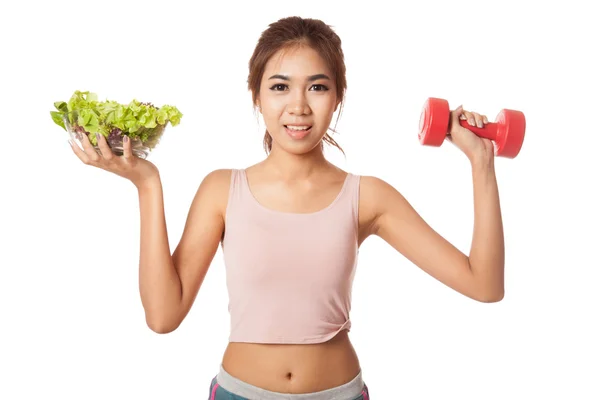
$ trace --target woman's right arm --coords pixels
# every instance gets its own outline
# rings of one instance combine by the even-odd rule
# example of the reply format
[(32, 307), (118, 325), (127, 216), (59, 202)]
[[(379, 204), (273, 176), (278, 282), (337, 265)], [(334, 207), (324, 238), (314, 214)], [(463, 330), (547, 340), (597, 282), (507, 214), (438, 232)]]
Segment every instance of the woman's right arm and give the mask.
[(140, 210), (141, 237), (140, 241), (139, 288), (148, 326), (157, 333), (167, 333), (176, 329), (189, 311), (215, 254), (224, 231), (225, 210), (227, 206), (231, 174), (231, 170), (222, 169), (213, 171), (204, 178), (193, 200), (181, 240), (175, 252), (171, 255), (166, 226), (162, 186), (158, 169), (151, 162), (133, 155), (130, 141), (127, 137), (123, 138), (123, 156), (114, 154), (103, 135), (98, 135), (99, 152), (95, 150), (86, 134), (77, 134), (83, 148), (70, 140), (71, 147), (76, 156), (86, 165), (103, 169), (131, 181), (138, 190)]
[(224, 231), (224, 218), (229, 189), (231, 170), (221, 169), (210, 172), (201, 183), (192, 203), (181, 240), (172, 256), (168, 240), (163, 199), (162, 185), (159, 176), (138, 186), (141, 230), (139, 274), (140, 295), (145, 312), (147, 325), (156, 333), (169, 333), (178, 327), (190, 310), (217, 250)]

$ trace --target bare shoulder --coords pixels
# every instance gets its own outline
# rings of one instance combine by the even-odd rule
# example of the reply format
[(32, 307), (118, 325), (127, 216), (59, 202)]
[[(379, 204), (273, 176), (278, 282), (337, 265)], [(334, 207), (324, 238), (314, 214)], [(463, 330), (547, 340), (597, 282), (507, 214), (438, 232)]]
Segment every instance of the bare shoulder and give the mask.
[(396, 201), (403, 197), (392, 185), (383, 179), (375, 176), (365, 175), (360, 175), (360, 182), (359, 212), (360, 216), (361, 224), (367, 227), (368, 235), (377, 234), (379, 222), (386, 209), (386, 205)]
[(361, 192), (367, 196), (365, 199), (368, 200), (372, 196), (377, 196), (383, 194), (391, 194), (389, 193), (396, 190), (393, 186), (381, 178), (375, 176), (365, 175), (360, 175), (361, 183)]
[(200, 188), (208, 188), (214, 190), (222, 190), (224, 185), (228, 192), (228, 190), (233, 169), (214, 169), (205, 176), (201, 184)]
[(233, 169), (215, 169), (208, 173), (201, 182), (197, 191), (196, 198), (199, 200), (198, 203), (210, 203), (213, 209), (220, 211), (224, 214), (227, 204), (232, 173)]
[[(182, 239), (180, 243), (179, 247), (197, 247), (198, 241), (204, 238), (212, 238), (211, 243), (221, 238), (224, 228), (224, 218), (228, 200), (232, 169), (215, 169), (208, 173), (202, 180), (193, 198), (189, 211)], [(176, 254), (180, 253), (178, 248)]]

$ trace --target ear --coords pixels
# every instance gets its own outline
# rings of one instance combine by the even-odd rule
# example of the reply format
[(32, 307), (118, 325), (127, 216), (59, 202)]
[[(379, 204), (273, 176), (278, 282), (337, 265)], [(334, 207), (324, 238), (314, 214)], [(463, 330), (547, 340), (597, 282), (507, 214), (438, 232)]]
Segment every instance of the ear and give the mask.
[(256, 107), (258, 107), (260, 113), (262, 113), (262, 108), (259, 100), (257, 100), (256, 105)]

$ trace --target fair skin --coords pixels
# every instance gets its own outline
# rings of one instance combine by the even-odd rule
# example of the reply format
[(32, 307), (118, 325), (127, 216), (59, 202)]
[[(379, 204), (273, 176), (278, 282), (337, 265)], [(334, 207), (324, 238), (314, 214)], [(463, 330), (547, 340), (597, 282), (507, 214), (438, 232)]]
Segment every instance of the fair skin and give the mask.
[[(464, 254), (435, 231), (421, 218), (401, 193), (382, 179), (370, 176), (361, 176), (359, 206), (359, 245), (371, 235), (380, 237), (405, 257), (437, 280), (465, 296), (481, 302), (499, 302), (504, 296), (504, 247), (502, 222), (494, 166), (493, 144), (488, 140), (480, 138), (458, 124), (460, 118), (468, 120), (472, 126), (488, 123), (486, 116), (459, 108), (453, 111), (448, 139), (466, 155), (471, 164), (475, 206), (473, 239), (470, 254)], [(273, 141), (272, 150), (266, 159), (246, 169), (249, 185), (256, 200), (268, 208), (290, 212), (312, 212), (328, 206), (341, 188), (346, 172), (325, 160), (320, 144), (339, 104), (332, 73), (318, 53), (306, 46), (276, 54), (266, 66), (257, 102)], [(214, 170), (204, 178), (193, 200), (181, 240), (171, 256), (167, 239), (162, 190), (158, 171), (150, 162), (133, 157), (126, 142), (124, 157), (114, 157), (104, 139), (100, 140), (101, 155), (97, 155), (84, 136), (82, 152), (76, 145), (72, 149), (84, 163), (105, 169), (132, 181), (139, 192), (141, 217), (140, 292), (148, 324), (155, 332), (166, 333), (175, 330), (189, 312), (223, 236), (231, 170), (225, 169)], [(360, 363), (346, 331), (326, 343), (305, 345), (273, 345), (229, 342), (223, 357), (223, 367), (231, 374), (251, 384), (276, 392), (297, 393), (315, 392), (340, 385), (349, 381), (360, 371)], [(312, 125), (309, 135), (301, 139), (294, 139), (286, 131), (284, 125)]]

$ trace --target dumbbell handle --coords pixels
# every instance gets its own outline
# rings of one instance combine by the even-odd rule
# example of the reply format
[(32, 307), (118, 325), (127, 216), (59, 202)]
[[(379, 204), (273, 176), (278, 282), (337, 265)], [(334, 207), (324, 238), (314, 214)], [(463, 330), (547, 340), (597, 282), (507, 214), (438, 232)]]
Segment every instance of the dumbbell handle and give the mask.
[(498, 132), (498, 123), (490, 123), (484, 124), (484, 128), (478, 128), (480, 127), (470, 125), (467, 120), (460, 120), (460, 126), (461, 126), (471, 131), (477, 135), (477, 136), (491, 140), (496, 140)]

